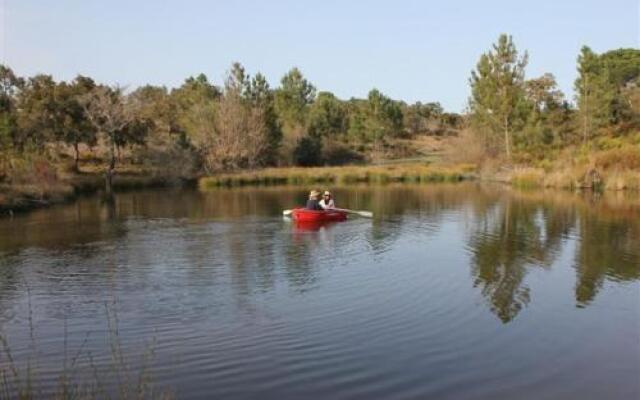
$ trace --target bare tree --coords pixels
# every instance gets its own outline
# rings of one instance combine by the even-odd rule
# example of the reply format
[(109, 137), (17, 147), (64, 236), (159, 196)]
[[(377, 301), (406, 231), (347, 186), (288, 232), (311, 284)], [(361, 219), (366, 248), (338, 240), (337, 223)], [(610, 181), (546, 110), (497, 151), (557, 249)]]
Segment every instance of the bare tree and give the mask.
[(112, 181), (115, 170), (117, 157), (117, 146), (123, 142), (123, 134), (127, 128), (134, 124), (136, 121), (135, 107), (129, 104), (123, 93), (123, 89), (117, 86), (112, 88), (104, 86), (98, 86), (81, 98), (81, 102), (88, 120), (95, 128), (99, 135), (103, 136), (109, 148), (109, 160), (105, 175), (107, 192), (111, 192), (112, 186)]
[(264, 112), (261, 107), (246, 104), (241, 97), (234, 93), (227, 93), (218, 105), (215, 115), (214, 128), (215, 133), (211, 138), (210, 145), (205, 155), (206, 167), (211, 170), (230, 170), (240, 168), (254, 168), (263, 164), (267, 161), (263, 159), (267, 153), (269, 146), (267, 131), (267, 126), (265, 122)]

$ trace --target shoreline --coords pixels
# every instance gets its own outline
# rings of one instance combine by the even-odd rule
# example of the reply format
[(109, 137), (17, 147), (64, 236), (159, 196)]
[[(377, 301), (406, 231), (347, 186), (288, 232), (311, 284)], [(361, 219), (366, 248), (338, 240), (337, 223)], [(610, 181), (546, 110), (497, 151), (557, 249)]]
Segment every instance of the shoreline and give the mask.
[[(122, 173), (114, 176), (113, 189), (117, 192), (150, 188), (193, 186), (205, 191), (215, 189), (242, 187), (279, 186), (287, 185), (296, 186), (323, 184), (341, 185), (358, 184), (385, 184), (394, 183), (421, 184), (472, 181), (502, 184), (516, 189), (527, 190), (550, 189), (548, 190), (608, 192), (613, 191), (640, 192), (640, 172), (632, 170), (619, 171), (567, 170), (549, 172), (536, 168), (525, 167), (495, 172), (481, 171), (473, 164), (444, 165), (421, 163), (412, 164), (358, 165), (335, 167), (279, 167), (188, 178), (139, 173)], [(73, 201), (81, 196), (104, 192), (104, 176), (100, 173), (82, 173), (67, 176), (53, 183), (38, 186), (33, 184), (15, 185), (0, 185), (0, 218)]]
[[(103, 174), (93, 173), (83, 173), (71, 175), (57, 181), (38, 186), (33, 184), (9, 185), (0, 185), (0, 218), (48, 207), (71, 202), (84, 195), (91, 195), (104, 192), (105, 183)], [(119, 174), (114, 177), (113, 184), (113, 189), (116, 193), (149, 188), (173, 187), (195, 185), (197, 179), (182, 179), (166, 176), (139, 174)]]
[(475, 165), (463, 164), (448, 166), (423, 163), (415, 163), (413, 164), (359, 165), (332, 167), (295, 167), (269, 168), (252, 171), (242, 171), (202, 177), (198, 179), (198, 187), (203, 190), (216, 188), (244, 186), (310, 185), (319, 184), (390, 183), (421, 183), (458, 182), (478, 179)]

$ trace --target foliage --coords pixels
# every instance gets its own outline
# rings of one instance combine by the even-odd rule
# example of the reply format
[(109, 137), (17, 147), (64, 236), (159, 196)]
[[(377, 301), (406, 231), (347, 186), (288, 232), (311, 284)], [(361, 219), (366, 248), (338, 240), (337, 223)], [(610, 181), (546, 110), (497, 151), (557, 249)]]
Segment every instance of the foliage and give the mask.
[(427, 133), (442, 134), (444, 130), (444, 126), (455, 124), (456, 121), (449, 120), (441, 105), (437, 102), (424, 104), (419, 101), (412, 105), (404, 105), (403, 110), (403, 124), (409, 134), (414, 135)]
[(493, 46), (491, 51), (482, 55), (470, 80), (471, 89), (470, 108), (473, 122), (478, 130), (483, 132), (485, 144), (489, 149), (495, 150), (503, 145), (506, 155), (510, 160), (511, 156), (513, 137), (513, 131), (521, 128), (525, 120), (523, 110), (525, 95), (524, 86), (525, 68), (529, 59), (526, 53), (520, 58), (511, 37), (503, 34)]
[(621, 133), (640, 127), (640, 111), (637, 100), (639, 96), (638, 84), (640, 77), (640, 50), (634, 49), (621, 49), (610, 51), (600, 55), (596, 54), (584, 45), (578, 58), (578, 71), (579, 75), (575, 82), (576, 96), (581, 125), (583, 142), (605, 133), (608, 127), (616, 125)]
[[(262, 73), (249, 74), (240, 63), (233, 63), (222, 86), (216, 86), (203, 74), (188, 77), (178, 88), (146, 85), (127, 93), (123, 88), (103, 86), (80, 74), (71, 82), (56, 81), (49, 75), (37, 75), (24, 79), (15, 75), (8, 67), (0, 65), (0, 181), (9, 182), (16, 160), (33, 159), (32, 154), (55, 163), (73, 154), (74, 163), (58, 169), (78, 171), (81, 158), (87, 173), (102, 161), (107, 164), (108, 177), (128, 162), (168, 174), (187, 177), (233, 170), (292, 165), (334, 165), (372, 160), (431, 155), (439, 149), (424, 145), (424, 139), (449, 143), (448, 159), (499, 166), (505, 155), (510, 164), (540, 167), (549, 172), (558, 167), (556, 159), (572, 166), (592, 163), (598, 168), (613, 169), (613, 162), (597, 151), (623, 149), (640, 141), (640, 49), (619, 49), (597, 54), (585, 46), (579, 55), (575, 106), (567, 101), (550, 72), (531, 79), (524, 77), (528, 59), (526, 52), (521, 57), (510, 35), (501, 35), (489, 51), (481, 56), (470, 78), (471, 93), (467, 115), (446, 112), (438, 102), (417, 102), (410, 104), (392, 99), (373, 88), (365, 98), (341, 99), (327, 91), (319, 92), (297, 67), (283, 75), (278, 87), (272, 88)], [(617, 160), (624, 165), (636, 165), (625, 156)], [(580, 180), (572, 172), (566, 182)], [(450, 138), (425, 138), (420, 136), (457, 136)]]
[(308, 125), (308, 131), (309, 135), (316, 137), (337, 138), (341, 135), (345, 134), (347, 129), (347, 113), (343, 104), (330, 92), (320, 92), (310, 109)]
[(17, 107), (21, 112), (17, 113), (18, 134), (14, 139), (14, 144), (17, 148), (22, 149), (29, 146), (38, 150), (42, 150), (45, 144), (55, 138), (57, 131), (61, 128), (62, 120), (62, 115), (60, 112), (60, 105), (57, 101), (57, 92), (56, 83), (50, 75), (37, 75), (30, 78), (26, 81), (24, 86), (17, 96)]
[(305, 124), (308, 107), (315, 100), (316, 89), (302, 74), (298, 68), (293, 68), (281, 78), (281, 87), (275, 91), (275, 107), (280, 118), (283, 124), (290, 126)]
[(324, 139), (322, 146), (322, 160), (325, 165), (341, 165), (357, 163), (364, 161), (364, 157), (359, 153), (353, 150), (351, 147), (344, 143), (333, 139)]
[(106, 175), (106, 190), (111, 192), (113, 175), (116, 167), (117, 153), (120, 148), (128, 144), (140, 144), (144, 142), (145, 138), (152, 127), (152, 121), (138, 117), (138, 105), (133, 99), (125, 97), (121, 88), (117, 87), (112, 88), (104, 86), (97, 86), (79, 99), (81, 103), (88, 122), (101, 135), (109, 150), (109, 157)]
[(205, 166), (209, 172), (242, 168), (255, 168), (273, 163), (281, 136), (279, 125), (274, 112), (273, 97), (265, 78), (261, 74), (257, 74), (253, 79), (245, 73), (244, 69), (239, 63), (235, 63), (228, 74), (225, 84), (223, 95), (217, 102), (214, 111), (212, 125), (204, 144), (200, 146), (205, 162)]
[(366, 112), (366, 127), (368, 138), (375, 141), (380, 140), (386, 137), (402, 136), (403, 130), (403, 115), (399, 104), (386, 96), (376, 89), (372, 89), (368, 95), (368, 106)]
[(278, 116), (275, 110), (275, 104), (274, 95), (265, 77), (258, 72), (253, 78), (247, 80), (247, 90), (246, 95), (252, 107), (256, 108), (262, 115), (265, 131), (264, 131), (266, 143), (265, 154), (261, 155), (262, 159), (261, 163), (264, 165), (272, 165), (276, 163), (278, 151), (283, 137), (280, 123), (278, 120)]
[(316, 166), (322, 164), (322, 142), (319, 137), (309, 136), (305, 136), (300, 138), (294, 150), (294, 160), (297, 165), (304, 166)]
[(614, 98), (615, 86), (611, 83), (608, 70), (599, 59), (597, 55), (588, 47), (584, 45), (578, 58), (578, 71), (579, 75), (575, 83), (579, 116), (581, 123), (582, 139), (585, 144), (593, 135), (593, 131), (596, 131), (610, 123), (612, 116), (612, 102)]
[(0, 64), (0, 151), (8, 151), (12, 146), (15, 140), (17, 134), (16, 97), (15, 97), (24, 84), (24, 80), (16, 76), (11, 69), (4, 65)]

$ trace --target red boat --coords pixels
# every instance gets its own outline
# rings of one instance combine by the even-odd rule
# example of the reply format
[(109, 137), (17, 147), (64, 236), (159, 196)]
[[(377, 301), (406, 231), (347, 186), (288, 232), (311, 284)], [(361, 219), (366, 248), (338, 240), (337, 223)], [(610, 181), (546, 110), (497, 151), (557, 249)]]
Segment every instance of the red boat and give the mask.
[(343, 211), (335, 210), (324, 210), (320, 211), (312, 210), (308, 210), (304, 208), (297, 208), (292, 211), (292, 216), (294, 220), (301, 222), (316, 222), (339, 221), (343, 221), (347, 219), (347, 213)]

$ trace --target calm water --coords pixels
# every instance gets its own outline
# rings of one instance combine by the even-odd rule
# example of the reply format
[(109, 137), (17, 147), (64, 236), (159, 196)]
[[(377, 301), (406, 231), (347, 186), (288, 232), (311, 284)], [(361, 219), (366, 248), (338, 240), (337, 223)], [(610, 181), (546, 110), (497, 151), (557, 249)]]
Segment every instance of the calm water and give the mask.
[[(21, 364), (37, 353), (37, 383), (45, 392), (56, 385), (61, 366), (76, 354), (90, 354), (96, 369), (110, 363), (110, 333), (117, 324), (118, 340), (132, 369), (149, 364), (156, 386), (169, 387), (179, 397), (365, 399), (498, 399), (639, 399), (640, 393), (640, 197), (615, 195), (596, 198), (560, 193), (510, 193), (499, 187), (460, 185), (356, 187), (336, 189), (338, 205), (374, 211), (375, 219), (355, 219), (326, 226), (301, 227), (282, 218), (281, 211), (305, 200), (304, 189), (282, 188), (220, 190), (211, 192), (161, 190), (118, 194), (113, 205), (94, 198), (0, 221), (0, 332), (8, 339), (16, 361)], [(76, 364), (87, 366), (89, 356), (79, 356)], [(155, 354), (149, 361), (140, 361), (151, 348)], [(34, 340), (30, 340), (30, 309)], [(4, 353), (0, 365), (7, 367)]]

